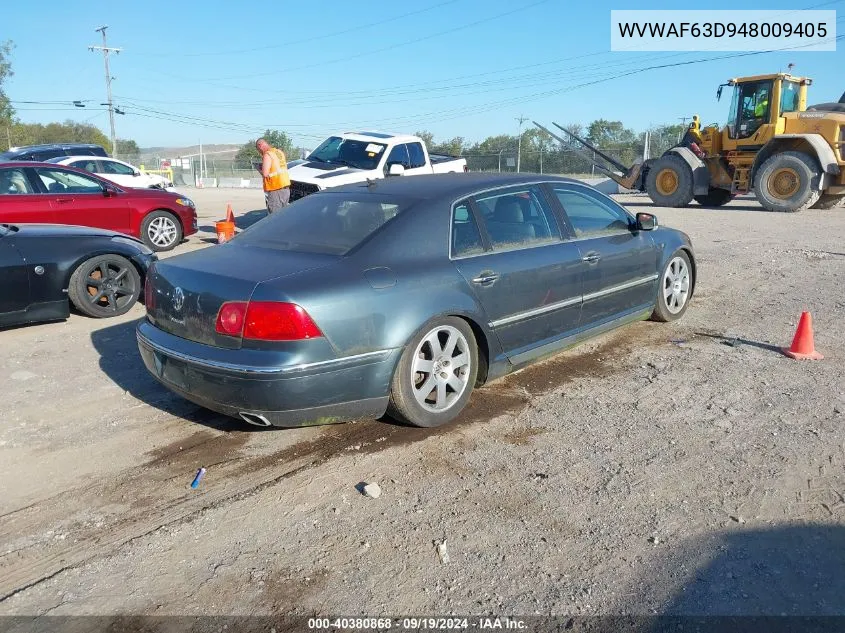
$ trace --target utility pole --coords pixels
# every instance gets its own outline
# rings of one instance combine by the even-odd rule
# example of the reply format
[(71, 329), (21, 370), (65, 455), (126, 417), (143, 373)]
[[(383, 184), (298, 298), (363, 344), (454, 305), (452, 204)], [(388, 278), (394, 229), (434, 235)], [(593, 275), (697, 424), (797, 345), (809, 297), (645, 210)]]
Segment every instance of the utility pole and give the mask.
[(112, 156), (116, 155), (117, 151), (114, 115), (114, 108), (111, 87), (111, 82), (113, 78), (110, 73), (109, 64), (109, 55), (112, 53), (118, 53), (123, 49), (117, 48), (111, 48), (107, 46), (106, 33), (107, 25), (94, 30), (102, 34), (103, 46), (89, 46), (89, 51), (102, 51), (104, 58), (107, 95), (107, 103), (102, 105), (107, 105), (109, 113), (112, 150)]
[(517, 173), (521, 172), (520, 171), (521, 159), (521, 128), (524, 121), (529, 120), (526, 118), (522, 116), (515, 119), (519, 122), (518, 148), (517, 164), (516, 169)]
[[(686, 121), (691, 117), (678, 117), (682, 122), (683, 125), (686, 126)], [(684, 131), (683, 128), (680, 132), (679, 130), (678, 141), (676, 142), (680, 143)]]

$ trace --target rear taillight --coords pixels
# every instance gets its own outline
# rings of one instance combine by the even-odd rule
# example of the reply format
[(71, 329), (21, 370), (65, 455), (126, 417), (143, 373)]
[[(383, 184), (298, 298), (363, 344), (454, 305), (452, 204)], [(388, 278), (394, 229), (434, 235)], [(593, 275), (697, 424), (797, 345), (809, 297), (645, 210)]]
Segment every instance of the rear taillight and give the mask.
[(221, 334), (232, 336), (240, 336), (243, 331), (247, 308), (247, 302), (229, 302), (223, 304), (218, 313), (216, 323), (216, 331)]
[(144, 304), (147, 311), (151, 312), (155, 306), (155, 297), (152, 283), (151, 279), (151, 275), (148, 275), (145, 280), (144, 293)]
[(253, 301), (248, 303), (244, 302), (229, 302), (222, 305), (217, 318), (216, 332), (231, 336), (241, 336), (248, 339), (280, 341), (299, 340), (321, 337), (322, 332), (303, 308), (293, 303)]

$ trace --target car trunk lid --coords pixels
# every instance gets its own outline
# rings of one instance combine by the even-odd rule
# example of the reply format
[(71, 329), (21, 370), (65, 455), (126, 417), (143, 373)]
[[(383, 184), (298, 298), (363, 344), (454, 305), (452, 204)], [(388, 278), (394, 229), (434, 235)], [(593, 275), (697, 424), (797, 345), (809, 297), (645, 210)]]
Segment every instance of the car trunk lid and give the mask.
[(242, 338), (217, 334), (216, 319), (221, 306), (228, 301), (249, 301), (257, 285), (262, 282), (329, 265), (338, 260), (339, 256), (260, 248), (253, 246), (247, 248), (232, 243), (161, 260), (155, 264), (150, 276), (152, 300), (146, 311), (150, 321), (164, 331), (189, 340), (224, 348), (237, 349), (241, 347)]

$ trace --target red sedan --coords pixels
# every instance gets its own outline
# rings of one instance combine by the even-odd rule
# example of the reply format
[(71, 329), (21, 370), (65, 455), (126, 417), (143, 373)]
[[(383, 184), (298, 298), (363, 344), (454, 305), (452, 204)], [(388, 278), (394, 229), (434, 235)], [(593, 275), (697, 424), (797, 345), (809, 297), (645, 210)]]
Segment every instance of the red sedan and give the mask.
[(194, 202), (180, 194), (154, 189), (138, 189), (121, 187), (84, 170), (40, 162), (15, 162), (0, 163), (0, 223), (26, 223), (78, 225), (117, 231), (140, 239), (155, 251), (168, 251), (180, 243), (183, 237), (198, 232), (197, 217)]

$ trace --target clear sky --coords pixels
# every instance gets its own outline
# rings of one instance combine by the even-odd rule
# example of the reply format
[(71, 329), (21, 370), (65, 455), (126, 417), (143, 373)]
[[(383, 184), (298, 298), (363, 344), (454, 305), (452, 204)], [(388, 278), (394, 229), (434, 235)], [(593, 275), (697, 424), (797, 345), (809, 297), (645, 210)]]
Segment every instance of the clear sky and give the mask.
[[(715, 102), (716, 87), (730, 77), (775, 72), (794, 62), (794, 73), (813, 77), (810, 102), (836, 101), (845, 89), (845, 41), (839, 41), (837, 52), (777, 52), (655, 70), (582, 86), (650, 65), (713, 57), (726, 53), (610, 52), (610, 9), (647, 8), (632, 2), (544, 0), (423, 0), (413, 3), (361, 0), (357, 2), (225, 2), (217, 0), (150, 3), (89, 0), (81, 2), (4, 2), (0, 40), (14, 40), (13, 71), (7, 91), (23, 121), (88, 120), (108, 132), (102, 55), (86, 48), (101, 43), (97, 27), (108, 24), (108, 44), (124, 50), (111, 58), (114, 101), (127, 114), (116, 117), (117, 137), (135, 139), (142, 147), (242, 142), (269, 127), (287, 131), (298, 144), (311, 148), (331, 132), (365, 128), (397, 132), (432, 131), (438, 140), (461, 135), (471, 142), (496, 134), (517, 132), (519, 115), (545, 123), (587, 123), (596, 118), (619, 120), (637, 130), (699, 114), (704, 123), (725, 122), (728, 101)], [(807, 8), (838, 9), (837, 33), (845, 33), (845, 0), (748, 0), (740, 8), (790, 11)], [(693, 8), (737, 9), (736, 2), (718, 1)], [(646, 5), (651, 9), (683, 8), (675, 2), (659, 1)], [(71, 100), (85, 100), (86, 109), (69, 106)], [(21, 101), (66, 103), (27, 104)]]

